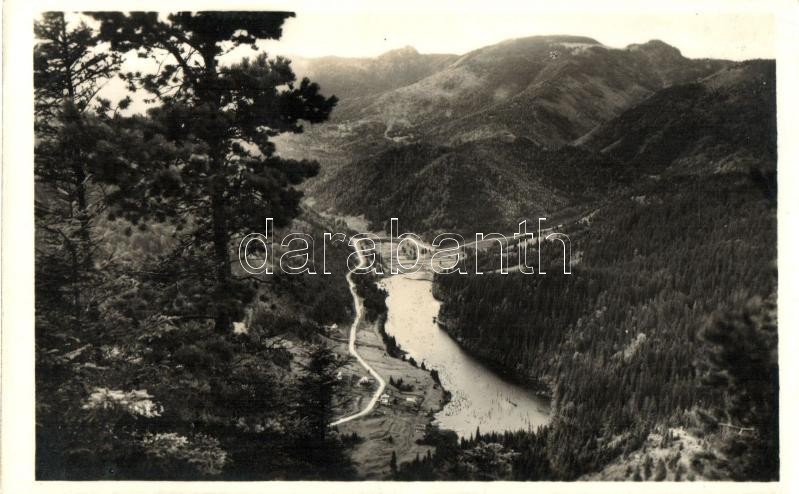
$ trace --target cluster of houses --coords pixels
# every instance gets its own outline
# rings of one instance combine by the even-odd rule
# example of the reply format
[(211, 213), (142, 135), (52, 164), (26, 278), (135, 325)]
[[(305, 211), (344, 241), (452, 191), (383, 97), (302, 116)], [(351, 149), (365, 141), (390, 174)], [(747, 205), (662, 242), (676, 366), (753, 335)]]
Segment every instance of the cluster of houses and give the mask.
[(407, 396), (400, 402), (398, 398), (392, 397), (391, 393), (384, 393), (379, 397), (379, 402), (381, 405), (388, 406), (395, 404), (400, 403), (405, 405), (414, 407), (419, 404), (419, 400), (415, 397), (411, 396)]
[[(389, 406), (397, 404), (400, 404), (411, 407), (417, 407), (421, 401), (419, 398), (412, 396), (406, 396), (400, 395), (396, 396), (392, 396), (390, 392), (383, 392), (379, 398), (379, 403), (384, 406)], [(349, 374), (345, 375), (343, 371), (339, 371), (336, 376), (336, 381), (343, 381), (348, 378), (350, 386), (355, 385), (369, 388), (373, 386), (375, 382), (374, 379), (368, 376), (359, 376), (356, 374)]]
[(337, 372), (336, 377), (336, 381), (343, 381), (347, 379), (349, 385), (351, 386), (355, 385), (363, 387), (372, 387), (374, 383), (374, 379), (370, 377), (366, 376), (359, 376), (356, 374), (349, 374), (345, 375), (342, 370)]

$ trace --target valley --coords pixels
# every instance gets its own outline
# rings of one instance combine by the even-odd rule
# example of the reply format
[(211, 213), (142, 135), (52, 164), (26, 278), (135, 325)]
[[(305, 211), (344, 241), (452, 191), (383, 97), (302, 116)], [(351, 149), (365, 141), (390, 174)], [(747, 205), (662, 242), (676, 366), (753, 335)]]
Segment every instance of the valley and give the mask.
[[(459, 437), (472, 438), (475, 433), (522, 429), (534, 430), (548, 422), (549, 406), (547, 398), (523, 386), (509, 382), (462, 350), (457, 342), (435, 325), (440, 303), (432, 297), (432, 270), (427, 267), (419, 271), (406, 271), (383, 278), (378, 282), (380, 289), (386, 291), (386, 313), (375, 321), (365, 320), (362, 299), (356, 292), (352, 277), (360, 274), (349, 273), (348, 278), (356, 309), (355, 319), (349, 330), (346, 351), (356, 359), (343, 373), (345, 392), (353, 395), (342, 400), (342, 409), (350, 412), (330, 423), (331, 427), (345, 435), (355, 434), (361, 441), (353, 446), (353, 456), (359, 475), (368, 478), (390, 475), (389, 463), (393, 452), (399, 465), (436, 450), (424, 441), (431, 428), (455, 431)], [(381, 336), (379, 326), (401, 349), (403, 356), (392, 355)], [(398, 264), (411, 264), (417, 254), (400, 250), (394, 257)], [(421, 243), (423, 266), (427, 266), (435, 250), (428, 244)], [(390, 254), (389, 241), (377, 243), (386, 259)], [(366, 257), (355, 240), (360, 266), (366, 265)], [(336, 351), (343, 352), (339, 338), (331, 335)], [(356, 386), (352, 386), (353, 376), (358, 376), (365, 372)], [(362, 386), (360, 382), (369, 377), (368, 382)]]
[(153, 12), (43, 13), (35, 23), (34, 82), (36, 480), (386, 481), (776, 480), (780, 469), (778, 336), (776, 61), (691, 58), (659, 39), (612, 47), (586, 35), (539, 35), (508, 39), (460, 53), (422, 53), (409, 46), (372, 57), (274, 57), (257, 43), (280, 40), (296, 13), (200, 11), (160, 15)]
[[(304, 188), (316, 208), (331, 214), (359, 215), (373, 231), (390, 231), (388, 218), (399, 217), (403, 228), (429, 240), (443, 232), (505, 231), (522, 219), (549, 218), (548, 224), (571, 237), (573, 274), (564, 277), (557, 249), (542, 250), (545, 276), (499, 275), (497, 242), (484, 241), (479, 254), (465, 246), (486, 275), (445, 275), (397, 274), (381, 282), (388, 292), (386, 330), (408, 354), (436, 367), (447, 391), (447, 372), (458, 374), (454, 360), (435, 357), (451, 344), (490, 375), (497, 371), (524, 385), (531, 400), (523, 409), (547, 418), (502, 421), (517, 400), (488, 392), (487, 409), (456, 392), (434, 421), (444, 435), (421, 441), (438, 444), (429, 457), (399, 463), (399, 479), (459, 479), (455, 463), (490, 442), (521, 454), (512, 462), (519, 479), (570, 479), (603, 469), (609, 461), (649, 446), (666, 427), (679, 427), (690, 440), (702, 444), (692, 465), (674, 460), (665, 467), (667, 479), (703, 479), (697, 463), (707, 464), (704, 475), (723, 478), (735, 462), (725, 456), (725, 441), (702, 421), (720, 395), (707, 389), (694, 362), (709, 350), (699, 322), (710, 315), (732, 312), (738, 301), (767, 299), (774, 288), (767, 260), (774, 258), (772, 208), (774, 156), (773, 62), (690, 61), (663, 43), (651, 42), (616, 51), (583, 40), (563, 52), (564, 39), (514, 40), (461, 57), (449, 67), (405, 87), (363, 97), (319, 130), (287, 141), (287, 153), (328, 149), (332, 152), (313, 154), (327, 169)], [(481, 101), (480, 84), (495, 88), (502, 84), (479, 63), (496, 63), (504, 56), (541, 60), (536, 82), (519, 83), (519, 95), (551, 87), (523, 108), (530, 113), (505, 113), (495, 101), (484, 112), (459, 107), (459, 98), (440, 91), (448, 85), (470, 94), (469, 105)], [(580, 105), (584, 112), (569, 113), (562, 106), (553, 112), (573, 120), (547, 120), (544, 102)], [(537, 245), (523, 244), (512, 248), (506, 261), (514, 266), (522, 248), (537, 261)], [(610, 467), (604, 478), (645, 476), (631, 468)], [(467, 439), (479, 423), (481, 436), (454, 448), (448, 429)], [(751, 243), (746, 247), (723, 236), (725, 231), (745, 232)], [(553, 402), (541, 404), (532, 390), (549, 388)], [(766, 235), (755, 242), (757, 218), (768, 219)], [(578, 103), (577, 80), (592, 95)], [(615, 88), (614, 107), (602, 102)], [(419, 102), (427, 106), (420, 114), (409, 109)], [(520, 121), (535, 122), (535, 129), (517, 127)], [(534, 58), (556, 50), (558, 59)], [(721, 205), (734, 196), (737, 202), (727, 210)], [(427, 252), (415, 261), (424, 266), (431, 253)], [(379, 243), (382, 259), (389, 259), (385, 244)], [(407, 314), (400, 301), (416, 308)], [(690, 279), (679, 265), (693, 269)], [(749, 279), (745, 289), (735, 279)], [(746, 119), (733, 114), (745, 108)], [(687, 349), (677, 341), (694, 342)], [(662, 383), (654, 375), (669, 376)]]

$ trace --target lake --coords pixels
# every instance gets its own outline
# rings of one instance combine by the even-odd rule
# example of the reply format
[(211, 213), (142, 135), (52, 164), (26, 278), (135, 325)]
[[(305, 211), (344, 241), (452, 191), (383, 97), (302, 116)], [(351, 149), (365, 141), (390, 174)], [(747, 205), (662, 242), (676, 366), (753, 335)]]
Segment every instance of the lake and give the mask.
[(547, 423), (549, 419), (549, 402), (531, 391), (508, 381), (468, 354), (444, 331), (433, 320), (438, 315), (440, 304), (432, 295), (432, 281), (422, 273), (391, 276), (381, 282), (388, 293), (386, 330), (408, 354), (418, 362), (424, 362), (426, 367), (438, 370), (443, 387), (452, 394), (452, 399), (436, 416), (437, 423), (441, 428), (453, 430), (461, 437), (471, 436), (479, 426), (481, 433), (487, 432), (536, 428)]

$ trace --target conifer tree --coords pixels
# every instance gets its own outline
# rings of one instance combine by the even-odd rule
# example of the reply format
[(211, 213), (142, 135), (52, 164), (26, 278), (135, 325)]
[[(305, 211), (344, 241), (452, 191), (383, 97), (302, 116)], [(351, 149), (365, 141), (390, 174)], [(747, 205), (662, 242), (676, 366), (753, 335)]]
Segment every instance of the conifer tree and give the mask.
[(734, 460), (733, 476), (744, 479), (773, 480), (779, 477), (779, 378), (777, 348), (776, 302), (772, 299), (763, 300), (755, 298), (739, 311), (718, 316), (706, 326), (702, 334), (703, 338), (710, 344), (709, 366), (705, 374), (705, 382), (708, 387), (725, 389), (727, 398), (725, 405), (719, 409), (711, 411), (718, 422), (729, 422), (729, 426), (751, 429), (755, 432), (744, 436), (734, 435), (727, 441), (726, 450)]
[(94, 48), (97, 43), (97, 34), (83, 22), (71, 27), (63, 12), (46, 12), (34, 25), (36, 40), (34, 51), (35, 134), (34, 173), (37, 189), (35, 205), (37, 261), (37, 302), (47, 300), (60, 326), (68, 322), (74, 330), (85, 323), (88, 296), (85, 289), (93, 270), (92, 262), (96, 248), (92, 238), (93, 223), (104, 206), (103, 201), (91, 196), (91, 186), (104, 176), (106, 162), (97, 156), (104, 143), (113, 133), (97, 112), (108, 107), (108, 103), (97, 98), (98, 91), (119, 67), (120, 57), (112, 53), (98, 53)]
[(287, 59), (280, 57), (269, 59), (264, 53), (233, 65), (224, 65), (220, 57), (243, 44), (257, 49), (257, 41), (280, 38), (283, 22), (294, 14), (287, 12), (180, 12), (163, 16), (153, 12), (113, 13), (91, 13), (100, 23), (100, 35), (116, 53), (134, 52), (159, 61), (157, 70), (151, 73), (129, 72), (122, 75), (131, 90), (144, 89), (158, 105), (149, 112), (155, 123), (145, 134), (144, 148), (173, 146), (183, 151), (172, 161), (142, 158), (140, 180), (116, 198), (119, 212), (134, 220), (157, 212), (173, 219), (181, 227), (190, 225), (184, 244), (195, 249), (194, 259), (210, 258), (211, 279), (199, 279), (199, 284), (211, 284), (209, 290), (194, 301), (194, 316), (213, 319), (216, 330), (224, 334), (230, 331), (233, 321), (242, 316), (242, 306), (252, 294), (232, 273), (231, 244), (234, 235), (263, 231), (266, 217), (273, 217), (275, 226), (286, 226), (298, 213), (301, 194), (292, 187), (318, 171), (317, 163), (278, 158), (272, 138), (282, 133), (302, 133), (303, 122), (318, 123), (327, 119), (337, 100), (321, 96), (318, 85), (305, 78), (298, 83)]
[(333, 401), (337, 393), (339, 382), (336, 378), (337, 371), (344, 365), (345, 361), (337, 356), (327, 345), (316, 345), (309, 354), (309, 360), (299, 381), (299, 398), (297, 406), (298, 413), (302, 420), (307, 426), (307, 439), (312, 441), (319, 447), (324, 446), (328, 438), (329, 424), (333, 421), (334, 415)]
[(394, 479), (396, 478), (398, 471), (397, 459), (395, 451), (392, 451), (390, 462), (391, 478)]
[[(86, 421), (76, 427), (76, 419), (82, 415), (80, 407), (87, 385), (83, 364), (92, 359), (107, 332), (101, 316), (101, 304), (115, 292), (107, 287), (110, 278), (97, 254), (100, 248), (94, 230), (105, 206), (100, 188), (106, 177), (108, 162), (100, 157), (108, 139), (113, 138), (112, 122), (106, 114), (111, 108), (111, 103), (98, 98), (98, 91), (118, 70), (120, 59), (118, 54), (96, 51), (97, 33), (83, 22), (70, 22), (63, 12), (45, 12), (34, 24), (34, 95), (35, 265), (37, 424), (37, 474), (48, 476), (64, 470), (64, 461), (77, 439), (95, 440), (97, 434), (86, 429)], [(82, 443), (90, 458), (95, 448)]]

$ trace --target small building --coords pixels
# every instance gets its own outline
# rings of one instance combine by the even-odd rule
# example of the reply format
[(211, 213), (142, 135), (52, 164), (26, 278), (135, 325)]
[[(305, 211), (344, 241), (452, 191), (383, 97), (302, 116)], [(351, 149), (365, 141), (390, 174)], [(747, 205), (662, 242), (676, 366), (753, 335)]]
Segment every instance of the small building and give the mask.
[(391, 401), (391, 397), (388, 393), (384, 393), (379, 397), (379, 402), (383, 405), (390, 405)]

